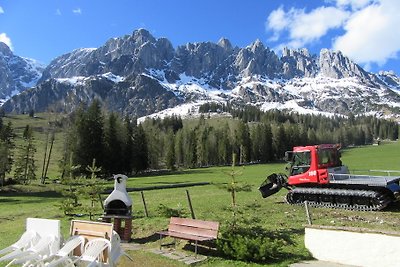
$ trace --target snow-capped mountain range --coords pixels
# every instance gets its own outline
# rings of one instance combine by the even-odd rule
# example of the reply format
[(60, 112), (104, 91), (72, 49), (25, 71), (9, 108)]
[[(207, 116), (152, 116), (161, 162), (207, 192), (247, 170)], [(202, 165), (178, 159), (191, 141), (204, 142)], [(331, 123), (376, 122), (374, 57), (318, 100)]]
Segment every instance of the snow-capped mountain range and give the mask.
[(32, 59), (25, 58), (14, 55), (8, 46), (0, 41), (0, 104), (4, 103), (6, 99), (21, 92), (28, 88), (35, 86), (40, 78), (45, 67), (44, 65)]
[[(139, 29), (128, 35), (118, 38), (112, 38), (99, 48), (79, 49), (56, 58), (43, 70), (42, 75), (35, 86), (27, 90), (15, 87), (20, 93), (11, 97), (3, 106), (6, 112), (45, 111), (49, 109), (60, 112), (70, 112), (83, 102), (89, 103), (95, 98), (100, 99), (106, 108), (124, 114), (142, 116), (153, 114), (179, 114), (196, 112), (196, 108), (203, 103), (213, 101), (240, 106), (250, 104), (265, 110), (274, 108), (291, 110), (303, 113), (335, 114), (372, 114), (400, 118), (400, 79), (392, 72), (369, 73), (341, 53), (324, 49), (317, 55), (311, 55), (307, 49), (292, 50), (285, 48), (280, 56), (257, 40), (245, 48), (234, 47), (227, 39), (222, 38), (216, 43), (207, 42), (191, 43), (174, 48), (168, 39), (164, 38), (157, 39), (144, 29)], [(0, 97), (11, 96), (13, 90), (5, 90), (0, 86)]]

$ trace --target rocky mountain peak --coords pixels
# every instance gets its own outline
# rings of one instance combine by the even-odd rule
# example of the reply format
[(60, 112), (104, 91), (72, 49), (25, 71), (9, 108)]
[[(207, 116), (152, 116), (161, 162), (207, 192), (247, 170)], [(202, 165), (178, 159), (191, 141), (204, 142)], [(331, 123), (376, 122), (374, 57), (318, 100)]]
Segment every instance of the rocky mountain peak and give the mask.
[(23, 91), (28, 88), (35, 86), (39, 78), (41, 77), (44, 67), (43, 65), (31, 59), (24, 58), (14, 55), (8, 46), (4, 43), (0, 41), (0, 99), (6, 99), (17, 93)]
[(2, 56), (12, 56), (13, 54), (11, 50), (8, 46), (8, 45), (3, 42), (0, 42), (0, 53), (4, 55)]
[(368, 73), (355, 63), (345, 56), (339, 51), (334, 51), (327, 49), (322, 49), (320, 52), (319, 63), (320, 69), (320, 73), (327, 77), (338, 79), (343, 78), (354, 77), (358, 77), (364, 80), (370, 80)]
[(137, 44), (137, 45), (141, 45), (147, 42), (154, 43), (156, 42), (155, 36), (154, 38), (150, 33), (150, 32), (145, 29), (141, 28), (142, 29), (135, 30), (132, 35), (133, 38)]
[(255, 39), (257, 40), (253, 42), (250, 46), (250, 50), (255, 54), (261, 54), (265, 49), (265, 47), (263, 43), (258, 39)]
[(231, 43), (228, 39), (224, 38), (221, 38), (217, 43), (219, 46), (223, 48), (227, 51), (232, 50), (232, 48), (233, 48)]
[(318, 67), (314, 59), (306, 48), (300, 49), (290, 49), (285, 47), (282, 52), (282, 57), (281, 59), (283, 63), (283, 74), (285, 78), (304, 77), (314, 77), (318, 71)]
[(392, 88), (397, 89), (395, 90), (400, 90), (400, 77), (397, 76), (394, 71), (380, 71), (378, 74), (379, 78), (387, 85)]

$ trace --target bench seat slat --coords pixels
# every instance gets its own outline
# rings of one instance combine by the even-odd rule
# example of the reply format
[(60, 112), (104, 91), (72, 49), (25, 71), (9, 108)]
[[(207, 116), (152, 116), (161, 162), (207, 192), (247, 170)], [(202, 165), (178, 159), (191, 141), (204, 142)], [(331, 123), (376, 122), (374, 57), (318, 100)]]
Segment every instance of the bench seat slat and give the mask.
[(168, 228), (169, 231), (173, 232), (177, 232), (185, 234), (200, 236), (212, 238), (216, 238), (218, 233), (216, 230), (204, 229), (203, 228), (191, 227), (183, 225), (170, 224)]
[(216, 230), (218, 231), (219, 226), (219, 222), (209, 221), (200, 220), (196, 219), (192, 219), (175, 217), (171, 217), (170, 220), (170, 224), (172, 224), (183, 225), (192, 227), (208, 229), (212, 230)]
[(206, 241), (207, 241), (215, 239), (216, 238), (210, 237), (198, 236), (194, 235), (177, 232), (171, 231), (163, 231), (161, 232), (157, 232), (161, 235), (173, 237), (188, 240)]

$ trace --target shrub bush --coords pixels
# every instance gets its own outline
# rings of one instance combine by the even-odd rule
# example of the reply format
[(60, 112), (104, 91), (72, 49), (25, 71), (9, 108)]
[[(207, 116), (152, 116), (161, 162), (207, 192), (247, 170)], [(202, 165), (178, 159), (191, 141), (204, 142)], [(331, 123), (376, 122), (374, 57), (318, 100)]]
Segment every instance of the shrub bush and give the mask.
[(283, 256), (283, 248), (286, 244), (285, 240), (278, 238), (260, 227), (248, 227), (238, 226), (234, 228), (222, 229), (220, 238), (217, 241), (217, 249), (226, 257), (237, 260), (264, 263), (276, 260)]
[(159, 215), (159, 216), (168, 218), (171, 217), (184, 217), (186, 214), (185, 210), (184, 210), (180, 204), (178, 204), (177, 208), (172, 208), (162, 204), (160, 204), (157, 208), (157, 212)]

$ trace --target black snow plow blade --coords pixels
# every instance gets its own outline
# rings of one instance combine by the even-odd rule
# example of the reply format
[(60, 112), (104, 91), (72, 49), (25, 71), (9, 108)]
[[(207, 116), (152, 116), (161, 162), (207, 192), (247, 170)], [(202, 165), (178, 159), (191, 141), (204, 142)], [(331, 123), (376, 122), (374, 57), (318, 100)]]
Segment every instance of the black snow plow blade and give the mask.
[(287, 176), (284, 174), (278, 174), (274, 173), (270, 175), (269, 175), (265, 181), (260, 185), (259, 190), (260, 191), (263, 198), (266, 198), (278, 192), (282, 187), (286, 187)]

